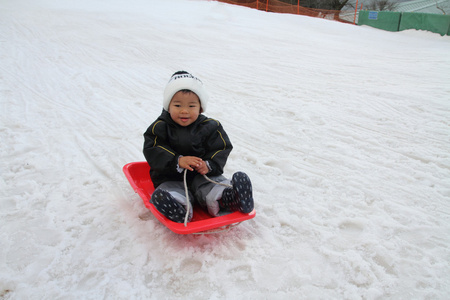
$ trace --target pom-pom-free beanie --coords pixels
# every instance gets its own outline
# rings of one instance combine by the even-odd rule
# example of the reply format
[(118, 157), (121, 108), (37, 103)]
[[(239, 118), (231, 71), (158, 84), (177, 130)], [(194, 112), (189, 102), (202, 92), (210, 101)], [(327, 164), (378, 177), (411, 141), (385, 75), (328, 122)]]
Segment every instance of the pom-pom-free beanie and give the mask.
[(179, 71), (173, 74), (165, 88), (164, 93), (163, 103), (163, 107), (167, 112), (169, 109), (169, 105), (173, 97), (178, 91), (183, 90), (189, 90), (195, 93), (199, 98), (202, 110), (205, 112), (208, 100), (208, 96), (201, 80), (189, 73), (185, 71)]

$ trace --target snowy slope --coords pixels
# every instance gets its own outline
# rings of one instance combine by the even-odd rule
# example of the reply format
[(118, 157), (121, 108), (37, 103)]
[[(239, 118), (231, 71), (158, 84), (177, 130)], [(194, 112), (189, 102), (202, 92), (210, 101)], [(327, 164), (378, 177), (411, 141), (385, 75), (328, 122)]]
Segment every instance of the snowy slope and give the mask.
[[(294, 15), (273, 14), (211, 1), (173, 0), (64, 0), (0, 0), (0, 152), (0, 299), (404, 299), (446, 299), (450, 293), (450, 101), (450, 37), (419, 31), (390, 32)], [(179, 236), (164, 228), (147, 210), (128, 184), (120, 168), (129, 161), (142, 161), (142, 133), (161, 112), (163, 88), (172, 73), (183, 68), (203, 79), (211, 95), (207, 115), (221, 121), (235, 146), (226, 168), (227, 177), (239, 169), (248, 173), (253, 180), (257, 217), (222, 235)]]

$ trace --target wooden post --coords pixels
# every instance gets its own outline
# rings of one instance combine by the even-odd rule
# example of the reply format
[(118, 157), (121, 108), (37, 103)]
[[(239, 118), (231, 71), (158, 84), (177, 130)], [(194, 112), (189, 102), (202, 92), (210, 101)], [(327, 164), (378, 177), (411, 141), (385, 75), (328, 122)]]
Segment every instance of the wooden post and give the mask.
[(269, 0), (267, 0), (266, 7), (266, 12), (268, 12), (268, 4)]
[(300, 14), (299, 11), (299, 0), (298, 0), (297, 11), (298, 16)]

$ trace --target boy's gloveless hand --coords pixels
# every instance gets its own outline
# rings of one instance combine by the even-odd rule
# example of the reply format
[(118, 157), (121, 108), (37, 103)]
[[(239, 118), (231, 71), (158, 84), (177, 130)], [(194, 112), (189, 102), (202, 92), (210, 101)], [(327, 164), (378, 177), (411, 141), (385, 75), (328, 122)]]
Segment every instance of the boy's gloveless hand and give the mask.
[(202, 160), (199, 166), (196, 168), (195, 169), (199, 174), (204, 175), (208, 173), (209, 171), (208, 167), (205, 161)]
[(179, 159), (179, 167), (186, 169), (190, 171), (194, 171), (194, 168), (199, 174), (203, 175), (207, 174), (209, 170), (205, 162), (200, 158), (192, 156), (184, 156), (180, 158)]

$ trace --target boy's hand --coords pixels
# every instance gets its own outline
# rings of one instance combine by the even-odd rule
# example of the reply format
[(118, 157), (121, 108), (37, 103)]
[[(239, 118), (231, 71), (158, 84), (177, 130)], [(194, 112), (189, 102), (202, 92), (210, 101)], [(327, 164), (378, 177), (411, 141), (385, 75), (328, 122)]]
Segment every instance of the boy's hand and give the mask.
[(202, 175), (204, 175), (208, 173), (209, 171), (209, 169), (205, 161), (202, 160), (200, 164), (197, 168), (195, 168), (197, 172), (201, 174)]
[(196, 157), (192, 156), (184, 156), (179, 158), (179, 167), (186, 169), (190, 170), (188, 171), (193, 171), (199, 167), (200, 167), (201, 163), (203, 162), (201, 158)]
[(186, 169), (190, 171), (194, 171), (194, 169), (199, 173), (202, 175), (208, 174), (209, 170), (205, 161), (204, 161), (200, 158), (192, 156), (184, 156), (179, 158), (179, 167)]

